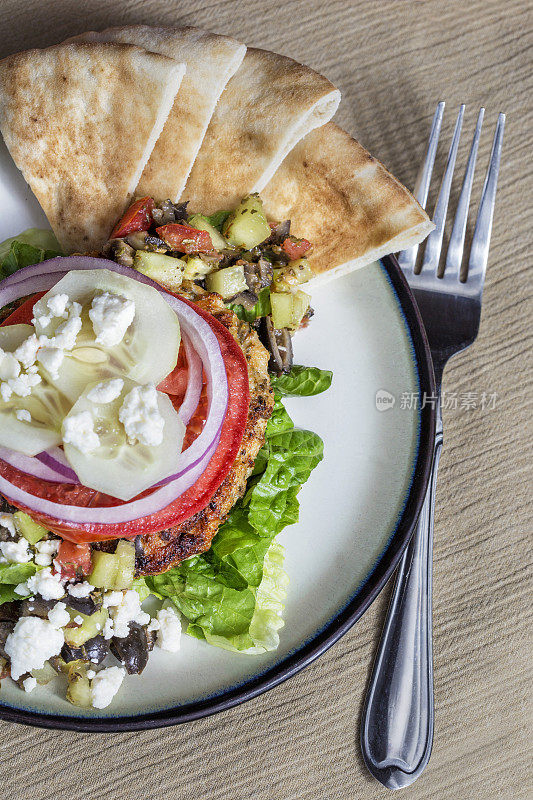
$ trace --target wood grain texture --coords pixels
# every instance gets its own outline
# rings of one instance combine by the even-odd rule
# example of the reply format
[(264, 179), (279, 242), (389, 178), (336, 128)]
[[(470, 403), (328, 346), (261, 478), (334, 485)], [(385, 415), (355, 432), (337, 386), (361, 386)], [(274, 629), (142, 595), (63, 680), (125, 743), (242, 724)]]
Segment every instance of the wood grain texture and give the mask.
[[(531, 151), (533, 136), (531, 101), (532, 54), (531, 7), (527, 0), (429, 0), (425, 2), (358, 0), (232, 2), (228, 0), (118, 0), (114, 2), (58, 0), (52, 3), (3, 0), (0, 30), (3, 54), (52, 43), (84, 30), (125, 23), (196, 24), (294, 57), (325, 73), (344, 93), (337, 119), (400, 179), (412, 187), (437, 99), (448, 101), (443, 134), (450, 134), (453, 108), (466, 101), (465, 132), (471, 132), (479, 105), (488, 108), (478, 164), (485, 166), (497, 113), (504, 110), (508, 116), (481, 329), (474, 348), (450, 364), (444, 379), (447, 391), (498, 393), (495, 410), (445, 411), (445, 440), (437, 492), (434, 607), (435, 643), (436, 733), (431, 763), (418, 782), (404, 793), (412, 800), (521, 800), (532, 797), (531, 762), (531, 557), (531, 318)], [(83, 800), (105, 797), (111, 800), (190, 800), (377, 800), (390, 795), (366, 773), (358, 752), (358, 720), (366, 682), (387, 599), (383, 594), (351, 632), (310, 668), (268, 694), (222, 715), (173, 729), (124, 735), (73, 735), (0, 724), (0, 787), (8, 800), (51, 800), (64, 795)], [(482, 172), (480, 168), (473, 195), (479, 196)], [(458, 157), (465, 158), (467, 136)]]

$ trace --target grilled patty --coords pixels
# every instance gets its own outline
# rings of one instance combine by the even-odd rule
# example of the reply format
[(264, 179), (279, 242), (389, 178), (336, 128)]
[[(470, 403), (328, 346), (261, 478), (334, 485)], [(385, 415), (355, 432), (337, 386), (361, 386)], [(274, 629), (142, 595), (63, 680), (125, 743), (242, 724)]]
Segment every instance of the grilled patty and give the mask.
[(227, 309), (218, 295), (205, 293), (194, 284), (179, 293), (187, 299), (195, 301), (202, 309), (212, 314), (226, 327), (242, 348), (248, 365), (250, 392), (250, 406), (248, 418), (240, 450), (227, 476), (206, 507), (182, 524), (160, 532), (137, 537), (136, 544), (136, 575), (145, 575), (161, 573), (189, 557), (209, 549), (212, 539), (234, 505), (244, 493), (247, 480), (251, 472), (258, 452), (264, 443), (266, 424), (272, 413), (274, 401), (268, 373), (269, 354), (248, 324), (239, 320), (235, 314)]

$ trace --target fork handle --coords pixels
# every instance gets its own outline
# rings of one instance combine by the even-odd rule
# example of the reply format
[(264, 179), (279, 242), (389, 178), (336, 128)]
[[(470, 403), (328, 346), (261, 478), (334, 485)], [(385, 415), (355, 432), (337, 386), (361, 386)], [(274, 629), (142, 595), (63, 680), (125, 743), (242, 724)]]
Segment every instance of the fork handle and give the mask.
[(361, 746), (364, 759), (369, 770), (382, 784), (391, 789), (397, 789), (412, 784), (425, 768), (431, 754), (434, 721), (432, 641), (432, 559), (435, 492), (438, 464), (442, 447), (442, 422), (439, 407), (433, 464), (429, 484), (414, 534), (401, 560), (393, 592), (367, 693), (361, 727)]

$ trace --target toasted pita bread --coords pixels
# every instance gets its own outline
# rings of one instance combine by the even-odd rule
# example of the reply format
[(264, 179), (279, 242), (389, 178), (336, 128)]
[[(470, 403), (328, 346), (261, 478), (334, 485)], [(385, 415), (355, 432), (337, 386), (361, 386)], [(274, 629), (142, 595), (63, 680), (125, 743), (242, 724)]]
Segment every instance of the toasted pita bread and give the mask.
[(122, 212), (136, 186), (173, 103), (186, 67), (172, 59), (128, 45), (95, 44), (63, 44), (44, 50), (33, 50), (11, 56), (0, 62), (0, 129), (10, 153), (36, 196), (65, 252), (97, 250), (105, 242), (114, 221)]
[(309, 284), (317, 285), (343, 275), (393, 252), (405, 249), (422, 241), (435, 226), (408, 190), (404, 187), (351, 136), (332, 122), (312, 132), (293, 149), (262, 193), (265, 210), (269, 218), (275, 220), (291, 219), (291, 232), (312, 242), (313, 250), (309, 260), (317, 276)]
[(324, 77), (305, 66), (285, 57), (259, 49), (249, 49), (240, 67), (229, 82), (217, 105), (181, 199), (190, 201), (191, 208), (207, 213), (226, 208), (231, 209), (249, 192), (262, 190), (286, 156), (298, 141), (314, 128), (328, 121), (334, 114), (340, 101), (340, 92)]
[(170, 57), (186, 64), (186, 72), (167, 121), (141, 176), (136, 194), (177, 201), (180, 197), (203, 139), (216, 104), (226, 84), (241, 64), (246, 51), (246, 46), (230, 38), (189, 27), (176, 29), (166, 28), (156, 28), (141, 25), (107, 29), (100, 32), (88, 32), (70, 41), (118, 42), (136, 45), (150, 51)]

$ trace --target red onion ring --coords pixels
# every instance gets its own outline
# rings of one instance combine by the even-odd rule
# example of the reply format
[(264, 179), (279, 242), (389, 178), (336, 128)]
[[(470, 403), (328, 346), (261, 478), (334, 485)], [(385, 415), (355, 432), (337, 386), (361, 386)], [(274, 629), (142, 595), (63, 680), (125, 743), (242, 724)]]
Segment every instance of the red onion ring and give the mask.
[(175, 476), (171, 476), (166, 484), (147, 496), (116, 507), (94, 507), (89, 509), (76, 506), (63, 505), (35, 497), (0, 477), (0, 491), (11, 500), (43, 515), (68, 523), (103, 524), (114, 525), (134, 520), (162, 510), (194, 484), (207, 465), (218, 442), (222, 425), (227, 411), (228, 389), (226, 370), (217, 338), (206, 321), (184, 302), (166, 292), (158, 284), (137, 271), (107, 260), (82, 256), (70, 257), (61, 257), (22, 269), (0, 283), (0, 308), (12, 301), (51, 288), (68, 272), (83, 269), (108, 269), (156, 288), (177, 315), (183, 331), (201, 360), (207, 376), (208, 404), (208, 414), (205, 426), (200, 435), (182, 455), (181, 469)]
[(43, 464), (63, 476), (63, 482), (69, 483), (80, 484), (80, 480), (75, 472), (70, 466), (63, 452), (59, 447), (56, 447), (38, 454), (35, 458)]
[(178, 415), (186, 426), (189, 423), (199, 404), (202, 388), (202, 377), (203, 367), (202, 360), (192, 346), (188, 336), (185, 333), (182, 338), (186, 354), (188, 366), (188, 382), (183, 402), (178, 413)]
[(53, 468), (52, 464), (47, 464), (43, 462), (37, 457), (31, 457), (8, 448), (0, 447), (0, 460), (25, 473), (46, 481), (57, 483), (79, 483), (77, 476), (73, 473), (75, 480), (71, 481), (63, 474)]

